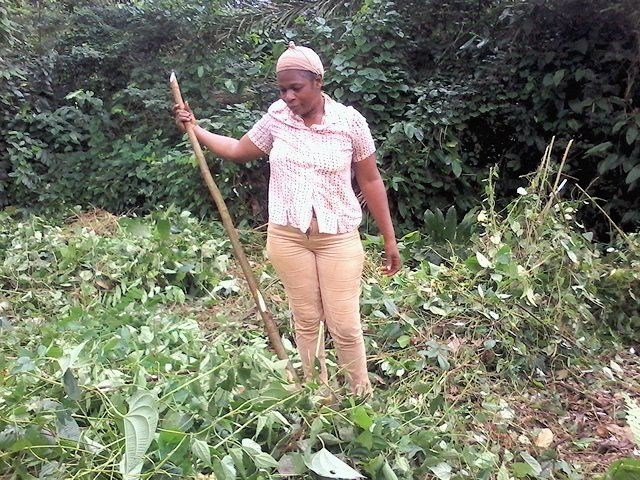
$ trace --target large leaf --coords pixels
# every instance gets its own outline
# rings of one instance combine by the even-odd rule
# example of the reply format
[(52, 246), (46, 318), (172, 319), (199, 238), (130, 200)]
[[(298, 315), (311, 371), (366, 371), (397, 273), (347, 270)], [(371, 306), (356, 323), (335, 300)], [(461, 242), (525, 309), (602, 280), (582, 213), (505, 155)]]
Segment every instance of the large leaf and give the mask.
[(129, 399), (129, 412), (123, 417), (125, 442), (125, 450), (120, 465), (121, 474), (125, 480), (138, 478), (142, 470), (145, 455), (152, 441), (158, 422), (158, 415), (157, 400), (155, 396), (148, 392), (138, 392)]
[(479, 264), (482, 268), (490, 268), (491, 266), (491, 262), (485, 255), (480, 252), (476, 252), (476, 258)]
[(57, 360), (60, 366), (60, 370), (64, 373), (70, 368), (74, 366), (78, 360), (81, 352), (87, 342), (86, 341), (70, 349), (66, 349), (62, 357)]
[(634, 125), (632, 125), (627, 129), (626, 134), (626, 140), (629, 145), (631, 145), (635, 142), (638, 137), (639, 133), (638, 128)]
[(278, 467), (278, 462), (270, 455), (268, 453), (262, 452), (260, 445), (250, 439), (244, 438), (241, 443), (244, 450), (251, 458), (258, 469), (270, 469)]
[(80, 437), (81, 431), (79, 425), (71, 415), (69, 411), (65, 410), (56, 413), (56, 430), (59, 437), (64, 438), (69, 440), (78, 441)]
[(191, 450), (193, 454), (207, 466), (211, 466), (211, 455), (209, 445), (204, 441), (193, 437), (191, 444)]
[(455, 206), (451, 206), (446, 213), (444, 229), (444, 234), (445, 240), (451, 242), (455, 241), (457, 225), (457, 212)]
[(369, 415), (364, 407), (358, 405), (353, 411), (351, 415), (352, 420), (359, 426), (367, 431), (373, 423), (373, 421)]
[(613, 146), (612, 142), (608, 141), (596, 145), (592, 147), (585, 152), (585, 156), (589, 156), (596, 155), (602, 153), (606, 151), (611, 147)]
[(452, 476), (452, 467), (448, 463), (442, 462), (437, 465), (430, 468), (436, 477), (441, 480), (449, 480)]
[(640, 165), (636, 165), (635, 167), (630, 170), (625, 180), (627, 184), (630, 184), (634, 182), (640, 178)]
[(64, 372), (63, 379), (63, 385), (65, 392), (70, 399), (74, 400), (79, 400), (81, 396), (81, 391), (78, 387), (77, 380), (70, 369), (68, 369)]
[(523, 459), (531, 468), (534, 475), (538, 476), (542, 472), (542, 468), (539, 462), (534, 458), (528, 453), (528, 452), (524, 451), (520, 453), (520, 454)]
[(640, 480), (640, 460), (634, 459), (623, 459), (615, 462), (608, 469), (605, 480)]
[(307, 467), (318, 475), (329, 478), (342, 479), (357, 479), (365, 477), (327, 450), (324, 448), (312, 455), (308, 462), (306, 462)]
[(230, 455), (226, 455), (222, 460), (215, 458), (212, 459), (212, 469), (214, 473), (217, 480), (235, 480), (237, 475), (237, 474), (233, 459)]

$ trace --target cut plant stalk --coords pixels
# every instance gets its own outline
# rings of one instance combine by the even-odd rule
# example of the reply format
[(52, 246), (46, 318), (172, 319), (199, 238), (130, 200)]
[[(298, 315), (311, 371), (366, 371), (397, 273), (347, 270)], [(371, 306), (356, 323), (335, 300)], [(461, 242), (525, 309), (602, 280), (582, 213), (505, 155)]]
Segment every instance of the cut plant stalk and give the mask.
[[(281, 339), (279, 331), (270, 313), (267, 309), (265, 301), (243, 249), (236, 230), (222, 195), (213, 178), (206, 162), (200, 145), (195, 133), (193, 124), (185, 124), (186, 130), (200, 169), (201, 174), (221, 217), (224, 228), (231, 242), (234, 254), (240, 265), (263, 322), (264, 327), (272, 347), (280, 360), (289, 360), (288, 356)], [(180, 108), (184, 108), (184, 103), (175, 73), (171, 72), (170, 85), (174, 101)], [(299, 382), (292, 364), (288, 361), (287, 369), (293, 381)]]

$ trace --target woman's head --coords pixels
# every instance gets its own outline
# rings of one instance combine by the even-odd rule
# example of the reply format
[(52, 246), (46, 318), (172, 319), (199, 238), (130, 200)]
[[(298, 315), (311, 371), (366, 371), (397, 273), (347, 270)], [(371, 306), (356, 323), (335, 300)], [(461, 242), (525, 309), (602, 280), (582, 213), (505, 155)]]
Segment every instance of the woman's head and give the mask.
[(277, 81), (281, 96), (293, 113), (305, 117), (314, 112), (323, 105), (322, 89), (324, 70), (322, 63), (318, 55), (312, 50), (306, 47), (298, 47), (291, 41), (289, 47), (278, 59), (276, 66)]
[(311, 72), (316, 75), (322, 77), (324, 76), (324, 68), (320, 57), (311, 48), (300, 46), (296, 46), (292, 40), (287, 49), (279, 56), (276, 66), (276, 73), (288, 70), (301, 70)]

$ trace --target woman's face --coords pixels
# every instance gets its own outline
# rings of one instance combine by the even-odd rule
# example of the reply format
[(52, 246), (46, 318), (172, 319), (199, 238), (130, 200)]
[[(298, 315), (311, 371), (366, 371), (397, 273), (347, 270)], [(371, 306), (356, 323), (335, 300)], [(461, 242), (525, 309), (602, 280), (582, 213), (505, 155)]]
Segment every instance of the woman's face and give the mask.
[(322, 108), (323, 101), (322, 92), (322, 78), (313, 74), (313, 73), (301, 70), (286, 70), (277, 73), (277, 81), (280, 92), (280, 96), (285, 102), (291, 111), (303, 118), (317, 111)]

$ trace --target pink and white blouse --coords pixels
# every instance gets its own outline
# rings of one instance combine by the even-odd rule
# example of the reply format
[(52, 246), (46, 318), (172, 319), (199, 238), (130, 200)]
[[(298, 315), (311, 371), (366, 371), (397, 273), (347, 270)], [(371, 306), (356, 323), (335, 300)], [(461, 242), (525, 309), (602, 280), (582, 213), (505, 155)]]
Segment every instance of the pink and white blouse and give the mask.
[(339, 103), (325, 95), (324, 116), (321, 124), (306, 126), (301, 117), (292, 112), (281, 99), (271, 105), (267, 112), (248, 132), (249, 139), (261, 150), (269, 155), (270, 167), (269, 194), (269, 222), (279, 225), (289, 225), (306, 232), (310, 226), (313, 212), (317, 218), (319, 233), (347, 233), (357, 229), (362, 219), (362, 210), (351, 185), (351, 164), (361, 161), (375, 152), (374, 142), (365, 118), (353, 108)]

